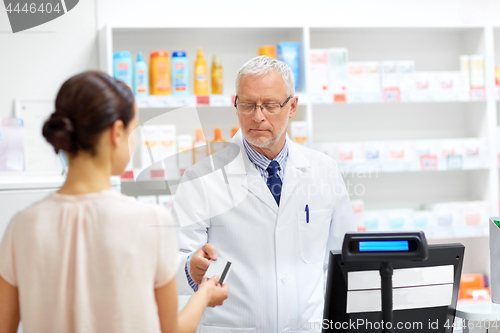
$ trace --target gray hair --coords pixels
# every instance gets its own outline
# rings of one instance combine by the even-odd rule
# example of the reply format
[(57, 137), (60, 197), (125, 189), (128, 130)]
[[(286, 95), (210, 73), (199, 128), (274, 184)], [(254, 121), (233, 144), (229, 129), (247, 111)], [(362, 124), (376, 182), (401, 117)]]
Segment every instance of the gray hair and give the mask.
[(237, 94), (239, 90), (239, 86), (241, 79), (243, 75), (264, 75), (268, 73), (273, 69), (277, 71), (283, 79), (285, 83), (286, 88), (286, 92), (288, 96), (295, 96), (295, 86), (294, 75), (290, 67), (286, 63), (267, 56), (262, 55), (254, 58), (245, 63), (240, 69), (237, 75), (235, 83), (236, 89)]

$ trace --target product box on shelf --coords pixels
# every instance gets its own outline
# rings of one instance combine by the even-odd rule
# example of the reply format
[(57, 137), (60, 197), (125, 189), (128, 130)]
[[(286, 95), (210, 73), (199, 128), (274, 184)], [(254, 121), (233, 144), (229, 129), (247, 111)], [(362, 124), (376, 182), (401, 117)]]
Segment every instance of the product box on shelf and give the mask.
[(177, 135), (177, 140), (178, 164), (181, 177), (184, 171), (188, 168), (193, 165), (193, 135)]
[(485, 138), (465, 138), (467, 139), (462, 139), (464, 148), (464, 152), (463, 169), (473, 169), (486, 168), (489, 166), (488, 147), (488, 140)]
[(346, 98), (345, 94), (346, 94), (348, 75), (348, 70), (347, 66), (348, 62), (348, 53), (347, 49), (343, 48), (328, 48), (329, 74), (329, 83), (331, 91), (333, 94), (334, 102), (345, 102)]
[(487, 225), (489, 217), (489, 203), (486, 201), (471, 201), (462, 203), (464, 216), (463, 217), (465, 226), (472, 226)]
[(23, 120), (14, 118), (0, 118), (0, 172), (21, 172), (25, 170), (24, 135), (24, 125)]
[(464, 150), (465, 148), (463, 140), (459, 139), (448, 139), (444, 140), (439, 141), (438, 170), (450, 170), (463, 169), (464, 165)]
[(364, 155), (363, 144), (362, 142), (343, 142), (335, 144), (333, 151), (334, 157), (333, 157), (339, 164), (344, 165), (349, 165), (353, 164), (361, 163), (365, 161)]
[(463, 80), (468, 88), (470, 88), (470, 56), (468, 55), (461, 55), (459, 58), (460, 68), (460, 72)]
[(471, 100), (484, 100), (486, 96), (485, 95), (485, 89), (484, 66), (484, 57), (481, 55), (470, 55), (470, 80)]
[(364, 217), (364, 226), (366, 231), (375, 231), (388, 230), (387, 211), (383, 210), (365, 210), (363, 215)]
[(363, 102), (371, 103), (374, 102), (382, 102), (381, 78), (380, 71), (380, 62), (374, 61), (367, 61), (363, 63), (364, 80), (363, 83)]
[(291, 138), (293, 141), (302, 145), (306, 145), (308, 140), (307, 126), (307, 122), (303, 121), (293, 121), (291, 122), (290, 123), (290, 133)]
[(165, 207), (170, 213), (172, 210), (172, 208), (174, 196), (172, 195), (159, 195), (158, 198), (158, 203), (159, 205)]
[(411, 94), (414, 89), (415, 83), (415, 76), (414, 78), (415, 70), (415, 61), (398, 61), (397, 66), (399, 86), (400, 92), (400, 101), (411, 101)]
[(124, 173), (120, 176), (122, 180), (134, 180), (134, 173), (133, 160), (134, 156), (132, 155), (131, 154), (130, 159), (125, 168)]
[(364, 151), (365, 159), (366, 163), (370, 166), (375, 166), (380, 167), (382, 160), (383, 156), (386, 156), (388, 147), (387, 142), (383, 141), (368, 141), (364, 143)]
[(362, 200), (351, 200), (351, 205), (353, 210), (355, 222), (356, 223), (357, 231), (366, 231), (366, 229), (364, 225), (363, 215), (364, 211), (364, 201)]
[(495, 67), (495, 98), (498, 102), (500, 99), (500, 67)]
[(311, 49), (309, 56), (309, 70), (308, 74), (309, 84), (309, 89), (311, 93), (328, 93), (330, 89), (329, 84), (329, 72), (328, 49)]
[(460, 228), (465, 226), (464, 216), (463, 211), (463, 205), (458, 202), (450, 202), (448, 203), (440, 203), (433, 205), (431, 210), (434, 214), (436, 219), (436, 223), (439, 228), (445, 228), (449, 231), (450, 235), (454, 235), (454, 228)]
[(411, 226), (410, 229), (417, 230), (422, 230), (427, 233), (428, 232), (434, 228), (436, 228), (436, 223), (434, 213), (433, 215), (431, 211), (423, 210), (415, 210), (413, 213)]
[(435, 76), (434, 72), (414, 72), (414, 88), (410, 95), (410, 100), (414, 102), (427, 102), (433, 100), (432, 93), (432, 89), (435, 84)]
[(348, 62), (348, 77), (346, 93), (346, 101), (350, 103), (359, 103), (363, 102), (363, 95), (365, 91), (364, 87), (365, 79), (364, 71), (364, 67), (362, 62)]
[(438, 159), (439, 151), (440, 153), (439, 146), (439, 142), (435, 140), (416, 140), (415, 143), (415, 153), (417, 161), (419, 164), (420, 170), (437, 170), (439, 166)]
[(406, 230), (410, 229), (412, 224), (413, 210), (411, 209), (395, 209), (387, 211), (387, 222), (389, 230)]
[(387, 141), (387, 148), (386, 153), (382, 157), (383, 167), (383, 171), (390, 172), (394, 172), (410, 170), (415, 167), (411, 164), (416, 164), (415, 150), (415, 146), (414, 142), (410, 141)]
[(146, 195), (144, 196), (137, 196), (137, 200), (143, 203), (155, 205), (158, 203), (157, 199), (158, 199), (156, 195)]
[(176, 125), (158, 125), (159, 142), (158, 146), (159, 150), (159, 157), (162, 161), (166, 179), (178, 179), (179, 177), (177, 158), (176, 129)]
[(292, 71), (294, 75), (295, 87), (295, 91), (298, 91), (300, 88), (300, 51), (301, 47), (300, 43), (296, 42), (281, 42), (276, 46), (277, 59), (284, 62), (289, 66)]
[(433, 93), (433, 101), (467, 101), (469, 98), (469, 88), (464, 80), (461, 71), (442, 71), (440, 72), (436, 72), (437, 88)]
[(398, 61), (382, 61), (381, 64), (381, 78), (383, 98), (383, 102), (398, 102), (401, 100), (400, 93), (399, 77), (398, 68)]
[(143, 170), (150, 167), (150, 172), (149, 177), (144, 177), (145, 179), (150, 178), (164, 178), (164, 172), (160, 156), (159, 142), (160, 140), (159, 130), (158, 126), (154, 125), (145, 125), (141, 127), (141, 138), (142, 136), (141, 145), (141, 169)]

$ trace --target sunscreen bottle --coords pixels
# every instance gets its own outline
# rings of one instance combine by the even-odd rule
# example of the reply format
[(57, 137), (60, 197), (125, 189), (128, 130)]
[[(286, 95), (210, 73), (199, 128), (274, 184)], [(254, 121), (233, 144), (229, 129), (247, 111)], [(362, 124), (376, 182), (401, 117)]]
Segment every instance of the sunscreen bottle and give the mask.
[(189, 95), (189, 66), (186, 52), (182, 51), (173, 52), (172, 59), (172, 79), (173, 95), (181, 96), (185, 96)]
[(134, 72), (134, 94), (137, 96), (149, 96), (148, 77), (148, 70), (147, 65), (144, 61), (142, 52), (137, 53), (137, 61), (135, 65)]
[(216, 54), (213, 59), (211, 71), (211, 78), (212, 94), (223, 94), (223, 71), (220, 59)]
[(225, 148), (226, 144), (226, 143), (222, 138), (221, 132), (221, 128), (217, 127), (214, 131), (214, 138), (210, 143), (210, 149), (211, 154), (214, 154), (219, 151)]
[(208, 144), (204, 137), (204, 133), (202, 128), (197, 128), (196, 131), (196, 137), (194, 142), (193, 143), (193, 163), (196, 163), (200, 161), (209, 155), (208, 148)]
[(207, 96), (209, 95), (207, 63), (204, 57), (202, 48), (198, 48), (197, 58), (195, 62), (194, 75), (194, 92), (196, 96)]
[(171, 83), (170, 60), (168, 52), (164, 51), (157, 51), (150, 54), (150, 95), (171, 95)]

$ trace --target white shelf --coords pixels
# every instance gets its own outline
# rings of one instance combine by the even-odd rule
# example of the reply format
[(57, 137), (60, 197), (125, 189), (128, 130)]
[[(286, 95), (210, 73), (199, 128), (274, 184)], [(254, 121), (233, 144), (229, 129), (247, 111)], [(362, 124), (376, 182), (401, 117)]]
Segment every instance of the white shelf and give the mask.
[(469, 91), (465, 91), (463, 92), (454, 92), (448, 95), (444, 95), (441, 93), (434, 93), (420, 94), (417, 92), (409, 92), (407, 96), (400, 101), (394, 102), (384, 102), (382, 99), (382, 93), (378, 94), (373, 93), (371, 94), (347, 93), (346, 96), (346, 102), (334, 102), (333, 94), (314, 93), (309, 96), (309, 99), (313, 105), (349, 104), (395, 104), (418, 103), (459, 103), (482, 102), (487, 102), (483, 99), (471, 99), (469, 95)]
[[(220, 95), (198, 96), (158, 96), (150, 95), (152, 96), (140, 97), (136, 97), (137, 106), (141, 109), (168, 108), (178, 108), (186, 106), (209, 107), (234, 107), (234, 95)], [(298, 105), (306, 105), (308, 100), (308, 95), (301, 93), (297, 93), (298, 101)]]
[[(237, 124), (237, 117), (231, 109), (235, 75), (243, 63), (257, 55), (258, 47), (283, 41), (301, 41), (301, 66), (299, 90), (299, 110), (293, 120), (307, 121), (309, 136), (308, 141), (311, 146), (318, 142), (429, 140), (452, 138), (486, 138), (490, 147), (497, 148), (493, 143), (496, 138), (496, 96), (492, 93), (494, 82), (491, 71), (494, 54), (493, 28), (482, 26), (418, 27), (318, 27), (296, 26), (279, 28), (271, 27), (155, 27), (122, 26), (104, 28), (100, 33), (102, 69), (112, 73), (112, 51), (129, 50), (133, 55), (140, 50), (145, 54), (160, 49), (186, 51), (192, 64), (198, 47), (203, 47), (208, 62), (215, 53), (221, 56), (224, 72), (224, 96), (213, 95), (201, 103), (193, 95), (185, 98), (151, 96), (144, 99), (137, 99), (140, 108), (145, 110), (140, 117), (153, 118), (163, 109), (193, 105), (203, 110), (198, 113), (206, 134), (210, 135), (213, 127), (221, 127), (224, 134)], [(485, 58), (486, 99), (471, 100), (469, 91), (439, 93), (409, 94), (402, 93), (400, 102), (383, 103), (379, 94), (361, 95), (348, 92), (344, 103), (334, 103), (332, 94), (312, 94), (308, 88), (307, 66), (310, 49), (344, 47), (348, 49), (349, 61), (395, 61), (414, 60), (416, 71), (457, 71), (460, 67), (459, 56), (481, 53)], [(499, 191), (489, 184), (498, 184), (498, 153), (490, 151), (485, 165), (456, 168), (445, 168), (444, 172), (418, 172), (419, 170), (381, 165), (375, 166), (380, 173), (393, 176), (384, 176), (384, 190), (376, 179), (355, 179), (357, 183), (365, 185), (372, 191), (365, 196), (376, 207), (393, 206), (394, 201), (416, 208), (422, 200), (447, 201), (449, 197), (455, 200), (489, 200), (492, 212), (498, 210)], [(343, 170), (351, 173), (373, 171), (373, 164), (342, 165)], [(411, 185), (413, 194), (405, 194), (406, 200), (404, 204), (400, 196), (402, 180)], [(180, 134), (195, 132), (182, 122), (177, 130)], [(461, 191), (451, 191), (455, 183)], [(500, 37), (500, 29), (495, 30)], [(492, 133), (492, 120), (495, 128)]]
[(436, 228), (425, 232), (426, 238), (434, 240), (435, 239), (447, 239), (464, 238), (487, 237), (489, 236), (489, 230), (488, 225), (480, 225), (478, 226), (454, 227), (449, 229), (443, 228)]
[[(63, 184), (67, 176), (45, 176), (41, 175), (37, 176), (22, 175), (12, 176), (0, 175), (0, 191), (20, 190), (43, 189), (55, 189), (60, 188)], [(112, 188), (120, 188), (121, 184), (120, 177), (114, 176), (110, 178)]]

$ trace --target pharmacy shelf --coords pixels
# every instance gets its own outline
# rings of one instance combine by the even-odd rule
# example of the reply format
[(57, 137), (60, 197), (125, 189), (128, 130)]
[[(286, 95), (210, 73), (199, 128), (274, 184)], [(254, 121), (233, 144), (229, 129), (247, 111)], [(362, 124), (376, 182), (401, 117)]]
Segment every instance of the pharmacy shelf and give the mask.
[[(500, 29), (479, 26), (447, 27), (386, 27), (382, 28), (362, 27), (318, 27), (296, 26), (279, 28), (271, 27), (228, 27), (220, 28), (190, 27), (107, 27), (99, 33), (101, 69), (112, 73), (112, 52), (127, 49), (134, 55), (140, 50), (146, 54), (159, 49), (187, 51), (191, 65), (198, 47), (203, 47), (206, 58), (209, 62), (215, 53), (221, 57), (224, 70), (224, 95), (199, 100), (192, 95), (183, 100), (153, 96), (138, 100), (141, 120), (153, 118), (165, 109), (181, 108), (186, 105), (199, 107), (200, 123), (209, 136), (214, 127), (221, 127), (225, 138), (231, 127), (238, 126), (237, 117), (231, 108), (235, 76), (242, 64), (257, 54), (258, 47), (285, 41), (302, 42), (299, 93), (299, 109), (294, 119), (307, 122), (310, 148), (317, 143), (354, 141), (431, 140), (451, 138), (487, 138), (490, 149), (488, 160), (485, 166), (421, 172), (381, 167), (380, 173), (385, 189), (380, 189), (381, 179), (355, 180), (359, 184), (364, 184), (372, 191), (364, 198), (368, 206), (391, 207), (396, 201), (399, 208), (409, 206), (418, 208), (419, 201), (443, 202), (449, 200), (489, 200), (492, 211), (498, 212), (499, 188), (488, 185), (498, 183), (498, 155), (496, 151), (497, 102), (493, 92), (493, 59), (500, 57), (500, 49), (494, 50), (500, 43)], [(414, 61), (416, 72), (458, 71), (460, 67), (459, 57), (463, 55), (480, 54), (485, 58), (486, 99), (471, 99), (469, 92), (444, 92), (403, 95), (400, 102), (382, 103), (380, 95), (358, 94), (347, 91), (345, 103), (335, 103), (332, 94), (313, 93), (308, 68), (310, 50), (320, 48), (347, 48), (350, 61)], [(178, 134), (194, 134), (194, 130), (181, 122), (178, 127)], [(366, 165), (344, 166), (348, 167), (365, 172)], [(401, 191), (415, 194), (401, 201)], [(346, 179), (352, 180), (352, 171)], [(458, 187), (459, 191), (450, 190)], [(406, 180), (408, 185), (403, 189)]]
[(314, 94), (309, 94), (308, 98), (313, 105), (350, 104), (387, 104), (426, 103), (463, 103), (486, 102), (486, 100), (482, 98), (472, 98), (469, 91), (465, 91), (457, 94), (453, 93), (448, 94), (448, 95), (440, 93), (433, 93), (419, 94), (418, 92), (410, 93), (399, 101), (391, 102), (384, 102), (382, 98), (382, 94), (374, 94), (346, 93), (346, 102), (335, 102), (333, 94), (318, 93)]
[(456, 227), (450, 228), (440, 228), (429, 230), (425, 232), (427, 239), (433, 240), (436, 239), (445, 239), (468, 238), (485, 237), (489, 237), (489, 230), (488, 225), (481, 225), (479, 226)]
[[(208, 107), (234, 107), (234, 103), (235, 95), (220, 95), (198, 96), (154, 96), (141, 97), (137, 97), (136, 100), (137, 105), (140, 109), (159, 108), (178, 108), (187, 106)], [(306, 105), (308, 100), (307, 95), (303, 93), (297, 93), (298, 101), (298, 105)]]
[(386, 174), (403, 173), (429, 172), (433, 172), (462, 171), (466, 171), (489, 170), (489, 166), (479, 166), (465, 167), (461, 166), (455, 167), (452, 166), (438, 169), (434, 168), (421, 168), (420, 165), (409, 168), (404, 165), (406, 163), (398, 163), (390, 164), (392, 163), (382, 164), (371, 164), (365, 163), (361, 164), (349, 164), (345, 163), (340, 165), (339, 166), (342, 174), (346, 175), (367, 174), (375, 174), (382, 173)]
[[(67, 176), (29, 175), (23, 174), (16, 176), (6, 176), (0, 175), (0, 191), (25, 190), (38, 189), (49, 189), (60, 188), (63, 184)], [(110, 178), (111, 187), (119, 189), (121, 185), (120, 177), (114, 176)]]
[(175, 180), (169, 180), (169, 182), (165, 179), (151, 179), (153, 180), (142, 181), (126, 180), (122, 180), (121, 185), (121, 193), (131, 196), (159, 195), (170, 195), (172, 194), (170, 190), (169, 184), (179, 182)]

